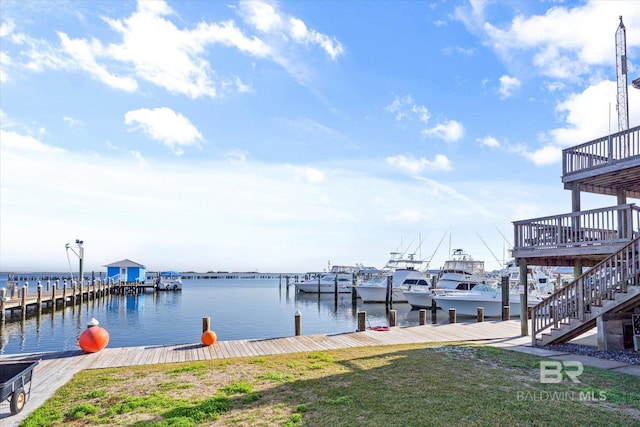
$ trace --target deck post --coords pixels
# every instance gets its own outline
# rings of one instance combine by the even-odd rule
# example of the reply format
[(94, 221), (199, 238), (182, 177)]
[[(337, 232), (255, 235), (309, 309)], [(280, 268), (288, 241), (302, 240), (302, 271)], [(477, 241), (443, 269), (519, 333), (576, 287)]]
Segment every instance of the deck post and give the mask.
[(389, 326), (391, 327), (395, 327), (396, 325), (397, 311), (395, 310), (390, 310), (389, 313)]
[(21, 298), (21, 302), (22, 314), (23, 320), (26, 316), (26, 307), (27, 307), (26, 303), (26, 299), (28, 291), (28, 282), (25, 282), (24, 286), (23, 287)]
[(521, 336), (529, 336), (528, 325), (528, 296), (527, 294), (528, 288), (527, 284), (528, 280), (527, 261), (525, 258), (521, 258), (518, 260), (519, 266), (519, 272), (520, 276), (519, 281), (520, 305)]
[(4, 300), (8, 297), (6, 297), (6, 288), (2, 288), (1, 290), (0, 288), (0, 322), (4, 322), (5, 320), (5, 305), (6, 301)]
[(419, 312), (419, 325), (425, 325), (426, 323), (426, 309), (420, 309)]
[(357, 314), (357, 330), (358, 332), (362, 332), (366, 330), (366, 312), (364, 311), (359, 311)]
[(456, 323), (456, 309), (454, 308), (450, 308), (449, 311), (449, 323)]
[(41, 313), (42, 303), (42, 285), (40, 281), (38, 281), (37, 290), (37, 299), (38, 309), (38, 313)]
[[(509, 281), (509, 276), (505, 275), (506, 276), (502, 276), (501, 280), (502, 302), (502, 306), (508, 306), (509, 304), (509, 295), (510, 291), (509, 286), (510, 286)], [(505, 319), (504, 311), (503, 309), (502, 316), (502, 321), (509, 320), (507, 316)]]
[(477, 322), (483, 322), (484, 320), (484, 308), (482, 307), (477, 307)]
[(51, 293), (51, 298), (52, 312), (54, 312), (56, 307), (56, 297), (57, 283), (57, 279), (56, 282), (52, 288)]

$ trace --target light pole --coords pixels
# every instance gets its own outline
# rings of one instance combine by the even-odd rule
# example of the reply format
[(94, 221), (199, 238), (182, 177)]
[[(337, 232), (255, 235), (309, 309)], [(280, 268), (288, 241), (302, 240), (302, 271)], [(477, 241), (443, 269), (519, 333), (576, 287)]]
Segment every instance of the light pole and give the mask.
[[(76, 239), (75, 243), (76, 243), (78, 249), (78, 253), (68, 242), (65, 246), (67, 250), (71, 250), (79, 259), (79, 273), (80, 289), (82, 289), (83, 277), (84, 272), (83, 271), (83, 262), (84, 254), (83, 241)], [(75, 286), (74, 289), (75, 292)]]

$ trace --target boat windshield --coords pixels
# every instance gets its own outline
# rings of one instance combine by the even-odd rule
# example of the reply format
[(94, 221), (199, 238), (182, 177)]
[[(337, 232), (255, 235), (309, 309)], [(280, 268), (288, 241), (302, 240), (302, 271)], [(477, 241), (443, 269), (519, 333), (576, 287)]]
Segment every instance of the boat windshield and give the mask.
[(477, 284), (473, 289), (474, 292), (492, 293), (496, 293), (500, 291), (501, 287), (495, 285), (483, 284)]

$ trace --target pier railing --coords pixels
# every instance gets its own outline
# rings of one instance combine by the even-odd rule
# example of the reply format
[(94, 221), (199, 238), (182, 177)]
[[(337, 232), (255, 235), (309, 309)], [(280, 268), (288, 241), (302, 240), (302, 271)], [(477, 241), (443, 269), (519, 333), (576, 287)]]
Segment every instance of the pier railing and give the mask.
[(590, 141), (570, 148), (564, 149), (562, 153), (563, 172), (563, 176), (607, 165), (611, 165), (635, 157), (640, 156), (640, 125), (633, 128)]
[(530, 249), (555, 249), (564, 247), (624, 244), (632, 240), (640, 226), (640, 209), (633, 204), (625, 204), (616, 206), (519, 221), (514, 221), (514, 251)]
[(615, 292), (627, 293), (627, 285), (637, 285), (640, 274), (640, 238), (637, 238), (601, 262), (563, 288), (546, 298), (532, 309), (532, 339), (534, 346), (537, 334), (551, 327), (557, 327), (559, 323), (567, 323), (572, 319), (585, 321), (585, 314), (590, 312), (592, 306), (601, 306), (604, 300), (612, 300)]

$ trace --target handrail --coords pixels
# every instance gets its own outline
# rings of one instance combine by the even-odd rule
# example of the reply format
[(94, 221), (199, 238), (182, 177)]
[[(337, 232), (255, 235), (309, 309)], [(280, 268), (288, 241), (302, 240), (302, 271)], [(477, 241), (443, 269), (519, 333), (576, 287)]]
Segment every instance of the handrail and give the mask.
[(615, 206), (518, 221), (514, 221), (514, 250), (523, 249), (552, 249), (563, 247), (590, 245), (617, 244), (631, 241), (636, 235), (634, 230), (640, 230), (640, 208), (632, 204), (626, 204)]
[(638, 237), (566, 286), (549, 296), (532, 308), (532, 341), (534, 346), (536, 341), (536, 335), (551, 327), (557, 327), (558, 323), (572, 319), (584, 320), (586, 312), (590, 312), (590, 305), (600, 305), (602, 300), (613, 298), (613, 292), (621, 292), (626, 293), (629, 280), (640, 276), (640, 237)]
[(633, 157), (640, 156), (640, 126), (632, 128), (603, 137), (575, 146), (562, 150), (563, 177), (577, 172), (623, 161)]

